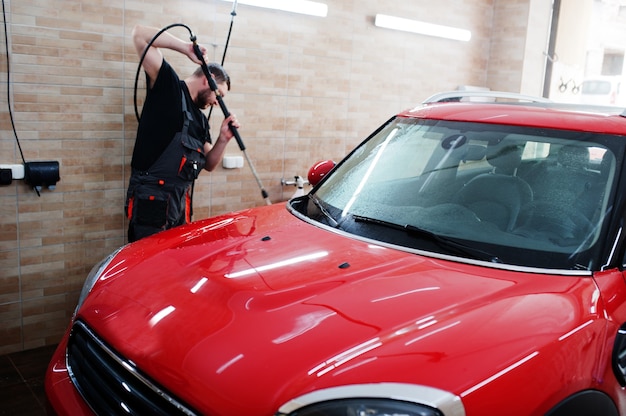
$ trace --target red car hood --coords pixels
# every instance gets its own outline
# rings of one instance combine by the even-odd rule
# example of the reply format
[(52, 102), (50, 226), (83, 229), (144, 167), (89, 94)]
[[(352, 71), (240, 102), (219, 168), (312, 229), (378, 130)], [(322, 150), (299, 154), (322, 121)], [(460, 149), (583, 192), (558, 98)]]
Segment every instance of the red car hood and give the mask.
[(596, 323), (598, 294), (591, 277), (530, 274), (482, 267), (421, 256), (362, 241), (319, 228), (295, 218), (281, 204), (199, 222), (128, 245), (111, 263), (78, 314), (101, 337), (142, 370), (199, 411), (210, 414), (273, 414), (281, 404), (303, 393), (325, 387), (360, 382), (401, 382), (434, 386), (464, 396), (486, 387), (485, 381), (520, 359), (549, 347), (548, 343), (582, 326), (587, 331), (602, 331)]

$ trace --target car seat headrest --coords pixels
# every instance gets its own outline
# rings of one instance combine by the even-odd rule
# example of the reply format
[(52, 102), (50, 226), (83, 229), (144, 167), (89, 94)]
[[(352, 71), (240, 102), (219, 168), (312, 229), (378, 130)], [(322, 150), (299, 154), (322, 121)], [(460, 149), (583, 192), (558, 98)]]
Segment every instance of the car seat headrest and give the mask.
[(516, 144), (507, 144), (502, 146), (500, 145), (488, 148), (487, 153), (487, 161), (496, 168), (496, 173), (513, 174), (521, 162), (523, 150), (523, 146)]
[(570, 145), (565, 145), (559, 150), (557, 159), (558, 163), (564, 167), (571, 169), (581, 170), (587, 167), (589, 163), (589, 150), (585, 147)]

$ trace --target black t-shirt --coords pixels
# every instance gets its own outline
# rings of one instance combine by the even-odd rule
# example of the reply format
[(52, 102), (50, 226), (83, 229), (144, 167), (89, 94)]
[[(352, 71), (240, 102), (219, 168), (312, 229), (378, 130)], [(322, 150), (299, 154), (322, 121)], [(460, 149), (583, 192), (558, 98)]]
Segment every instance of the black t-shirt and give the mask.
[(191, 100), (186, 84), (181, 80), (169, 64), (164, 59), (161, 68), (153, 87), (148, 89), (146, 99), (141, 114), (131, 162), (131, 168), (142, 171), (148, 171), (167, 147), (175, 134), (181, 130), (183, 125), (181, 93), (184, 93), (188, 109), (192, 113), (193, 119), (189, 127), (189, 131), (193, 136), (211, 143), (209, 135), (208, 122), (206, 117)]

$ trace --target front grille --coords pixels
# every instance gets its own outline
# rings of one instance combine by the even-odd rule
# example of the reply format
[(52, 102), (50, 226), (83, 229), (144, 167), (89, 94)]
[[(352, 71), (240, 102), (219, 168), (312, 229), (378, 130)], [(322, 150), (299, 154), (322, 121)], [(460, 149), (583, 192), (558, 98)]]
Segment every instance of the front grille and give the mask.
[(198, 415), (194, 411), (172, 396), (140, 372), (132, 362), (123, 358), (107, 345), (84, 323), (80, 321), (75, 321), (69, 338), (67, 354), (67, 363), (70, 376), (77, 389), (96, 415)]

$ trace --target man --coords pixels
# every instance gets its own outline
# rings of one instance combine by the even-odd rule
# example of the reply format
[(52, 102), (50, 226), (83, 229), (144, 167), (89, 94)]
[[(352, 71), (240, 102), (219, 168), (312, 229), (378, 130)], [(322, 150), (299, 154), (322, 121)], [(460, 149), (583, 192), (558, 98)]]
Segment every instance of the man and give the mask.
[[(208, 120), (201, 111), (218, 104), (216, 93), (211, 90), (201, 66), (190, 76), (181, 80), (163, 56), (159, 48), (171, 49), (184, 55), (200, 66), (191, 41), (184, 41), (164, 31), (149, 47), (142, 62), (142, 66), (147, 78), (147, 95), (143, 106), (131, 162), (131, 173), (125, 207), (126, 214), (129, 220), (128, 241), (132, 242), (165, 229), (191, 222), (191, 195), (193, 183), (202, 169), (212, 171), (221, 161), (227, 144), (234, 135), (228, 125), (239, 127), (236, 117), (232, 114), (222, 122), (217, 140), (213, 144), (210, 138)], [(159, 29), (138, 25), (133, 30), (131, 38), (140, 57)], [(223, 97), (230, 88), (229, 76), (219, 64), (206, 64), (217, 86), (218, 93)], [(206, 54), (206, 48), (200, 46), (201, 53)]]

